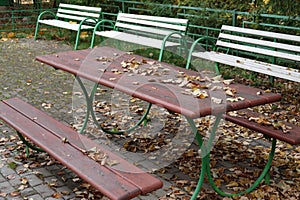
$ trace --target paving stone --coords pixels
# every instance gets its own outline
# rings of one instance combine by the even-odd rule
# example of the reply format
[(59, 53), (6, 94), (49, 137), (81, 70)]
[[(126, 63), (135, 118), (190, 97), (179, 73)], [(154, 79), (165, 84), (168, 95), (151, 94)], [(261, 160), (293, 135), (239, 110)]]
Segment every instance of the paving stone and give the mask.
[(52, 189), (46, 184), (41, 184), (34, 187), (34, 189), (39, 193), (37, 194), (41, 195), (41, 197), (45, 198), (50, 197), (56, 192)]
[(44, 199), (41, 195), (37, 194), (29, 196), (26, 198), (29, 200), (44, 200)]
[(38, 177), (37, 176), (37, 175), (30, 173), (28, 174), (22, 175), (22, 177), (24, 177), (28, 179), (28, 184), (29, 184), (34, 187), (34, 186), (39, 185), (44, 182)]
[(29, 187), (21, 191), (20, 192), (23, 197), (26, 197), (31, 196), (37, 194), (37, 190), (36, 192), (32, 187)]
[(9, 176), (7, 175), (15, 174), (15, 171), (8, 166), (9, 165), (5, 165), (0, 169), (0, 173), (5, 177)]
[(4, 191), (6, 193), (10, 193), (15, 191), (14, 186), (13, 188), (9, 182), (3, 182), (1, 183), (0, 184), (0, 188), (1, 190), (0, 191)]

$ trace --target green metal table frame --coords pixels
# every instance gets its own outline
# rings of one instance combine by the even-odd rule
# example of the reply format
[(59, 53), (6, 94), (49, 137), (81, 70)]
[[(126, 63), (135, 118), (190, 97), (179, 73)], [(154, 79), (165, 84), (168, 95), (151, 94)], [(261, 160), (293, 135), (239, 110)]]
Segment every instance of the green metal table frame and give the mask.
[[(185, 116), (195, 136), (201, 150), (201, 155), (202, 159), (201, 170), (198, 182), (194, 193), (191, 199), (196, 200), (199, 193), (203, 184), (205, 176), (207, 176), (209, 183), (212, 187), (218, 194), (222, 196), (231, 197), (240, 196), (253, 191), (264, 179), (267, 184), (269, 184), (270, 176), (269, 172), (274, 155), (275, 154), (276, 140), (277, 139), (273, 138), (272, 143), (271, 151), (267, 162), (259, 177), (257, 179), (249, 188), (244, 191), (237, 193), (227, 193), (222, 191), (215, 183), (211, 174), (210, 169), (210, 150), (217, 131), (218, 125), (220, 124), (223, 114), (223, 113), (216, 115), (216, 119), (214, 124), (212, 128), (210, 136), (208, 140), (205, 145), (202, 137), (197, 128), (193, 119)], [(93, 104), (95, 92), (97, 90), (98, 84), (94, 84), (90, 96), (88, 93), (83, 83), (79, 77), (76, 78), (84, 94), (86, 101), (87, 110), (83, 126), (80, 131), (82, 134), (86, 126), (91, 115), (94, 122), (100, 129), (106, 133), (111, 134), (121, 134), (131, 132), (145, 121), (150, 111), (152, 105), (153, 104), (149, 103), (147, 108), (140, 120), (133, 126), (125, 130), (110, 130), (103, 127), (99, 124), (96, 118), (95, 114), (93, 110)]]

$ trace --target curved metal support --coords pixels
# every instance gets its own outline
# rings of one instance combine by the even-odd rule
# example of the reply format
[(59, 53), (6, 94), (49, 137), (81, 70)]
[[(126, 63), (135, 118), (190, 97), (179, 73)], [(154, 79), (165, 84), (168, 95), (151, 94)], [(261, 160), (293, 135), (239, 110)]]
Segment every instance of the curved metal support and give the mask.
[(93, 48), (94, 47), (96, 32), (100, 25), (105, 23), (109, 23), (114, 30), (115, 28), (113, 27), (115, 27), (114, 23), (110, 20), (102, 20), (96, 24), (94, 28), (91, 40), (90, 48)]
[[(249, 193), (253, 191), (261, 182), (264, 178), (268, 179), (269, 173), (269, 172), (274, 155), (275, 154), (276, 140), (274, 137), (272, 141), (272, 146), (271, 151), (269, 155), (269, 157), (265, 167), (264, 168), (261, 174), (253, 184), (252, 186), (251, 186), (247, 189), (246, 190), (239, 193), (233, 193), (235, 194), (227, 193), (226, 193), (220, 190), (216, 185), (210, 173), (210, 166), (208, 165), (206, 166), (208, 179), (210, 184), (217, 193), (223, 196), (231, 197), (240, 196), (246, 193)], [(209, 162), (209, 156), (207, 159), (208, 159)]]
[(191, 198), (192, 200), (196, 200), (199, 192), (200, 192), (204, 179), (206, 173), (209, 183), (212, 187), (219, 195), (224, 196), (231, 197), (240, 196), (244, 194), (252, 192), (262, 181), (264, 178), (267, 184), (269, 183), (269, 172), (273, 158), (274, 158), (276, 144), (276, 140), (277, 139), (273, 138), (272, 143), (271, 152), (270, 152), (268, 160), (261, 174), (253, 184), (252, 186), (251, 186), (247, 189), (246, 190), (239, 193), (228, 193), (224, 192), (219, 188), (217, 186), (214, 181), (210, 171), (210, 150), (212, 146), (212, 142), (215, 137), (216, 131), (222, 115), (217, 115), (217, 117), (213, 127), (212, 130), (211, 134), (207, 143), (207, 145), (203, 144), (203, 140), (196, 127), (193, 120), (187, 117), (186, 117), (194, 134), (195, 134), (201, 151), (202, 160), (200, 176), (195, 190), (192, 197)]
[[(189, 69), (190, 67), (192, 56), (194, 50), (197, 44), (202, 41), (205, 40), (209, 42), (213, 45), (213, 49), (214, 51), (216, 47), (215, 46), (212, 39), (210, 37), (206, 36), (199, 38), (196, 40), (195, 41), (192, 45), (189, 52), (186, 65), (186, 69)], [(219, 73), (219, 71), (217, 68), (217, 73)]]
[(17, 134), (22, 142), (26, 145), (26, 151), (25, 149), (26, 153), (26, 157), (30, 156), (29, 155), (29, 151), (28, 149), (30, 148), (37, 151), (41, 152), (45, 152), (44, 150), (40, 148), (35, 146), (27, 141), (21, 133), (17, 132)]
[[(165, 46), (168, 39), (173, 35), (179, 35), (181, 40), (185, 37), (184, 36), (181, 32), (175, 31), (177, 32), (173, 32), (165, 36), (163, 40), (160, 52), (158, 61), (162, 61), (163, 56), (164, 52), (166, 46)], [(184, 40), (183, 39), (185, 51), (187, 52), (187, 50), (186, 41)]]
[(52, 15), (56, 20), (57, 18), (57, 17), (54, 12), (50, 11), (42, 11), (44, 12), (40, 13), (37, 19), (35, 32), (34, 36), (34, 40), (38, 39), (37, 38), (39, 27), (39, 21), (42, 17), (44, 14), (48, 14)]
[(99, 124), (97, 120), (94, 112), (92, 103), (94, 99), (95, 93), (97, 89), (98, 84), (96, 83), (93, 88), (90, 95), (88, 93), (84, 85), (79, 77), (75, 77), (78, 82), (80, 86), (83, 91), (84, 95), (86, 99), (87, 110), (83, 126), (79, 132), (82, 133), (83, 133), (84, 129), (86, 128), (89, 117), (91, 115), (94, 122), (98, 127), (99, 128), (106, 133), (111, 134), (122, 134), (126, 132), (128, 132), (127, 133), (132, 131), (140, 125), (146, 120), (147, 116), (149, 113), (152, 106), (151, 102), (150, 104), (149, 102), (145, 112), (139, 121), (132, 127), (126, 130), (110, 130), (103, 127)]
[(221, 120), (222, 116), (222, 114), (218, 114), (217, 116), (216, 114), (216, 119), (214, 124), (212, 128), (211, 134), (207, 143), (208, 144), (204, 144), (202, 137), (198, 131), (197, 127), (196, 127), (194, 122), (193, 119), (186, 117), (187, 120), (192, 130), (195, 135), (199, 146), (201, 150), (202, 161), (201, 168), (200, 176), (195, 190), (191, 198), (192, 200), (196, 200), (199, 192), (200, 192), (204, 179), (208, 169), (206, 168), (209, 166), (210, 160), (209, 161), (210, 150), (212, 146), (213, 139), (215, 138), (215, 133), (216, 135), (217, 128)]
[(94, 21), (96, 25), (97, 21), (96, 19), (91, 17), (86, 17), (88, 18), (83, 19), (80, 23), (78, 28), (76, 38), (74, 50), (77, 50), (78, 48), (79, 39), (80, 39), (81, 30), (82, 24), (83, 26), (85, 22), (90, 21)]

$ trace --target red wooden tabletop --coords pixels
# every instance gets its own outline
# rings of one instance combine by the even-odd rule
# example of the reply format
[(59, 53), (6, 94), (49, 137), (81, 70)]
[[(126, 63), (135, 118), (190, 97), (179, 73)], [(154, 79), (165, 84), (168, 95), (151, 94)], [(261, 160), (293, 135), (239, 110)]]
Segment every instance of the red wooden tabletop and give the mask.
[[(212, 81), (212, 76), (207, 73), (183, 69), (175, 66), (140, 56), (131, 54), (109, 47), (98, 47), (98, 48), (74, 51), (70, 51), (36, 57), (36, 60), (54, 67), (100, 84), (123, 92), (151, 103), (156, 104), (177, 113), (180, 113), (191, 118), (195, 118), (220, 112), (231, 111), (274, 102), (280, 100), (281, 95), (263, 91), (257, 88), (234, 83), (228, 85), (224, 84), (222, 80)], [(205, 98), (195, 97), (196, 91), (206, 92), (209, 96)], [(188, 80), (187, 84), (182, 80)], [(231, 91), (235, 94), (230, 95)]]

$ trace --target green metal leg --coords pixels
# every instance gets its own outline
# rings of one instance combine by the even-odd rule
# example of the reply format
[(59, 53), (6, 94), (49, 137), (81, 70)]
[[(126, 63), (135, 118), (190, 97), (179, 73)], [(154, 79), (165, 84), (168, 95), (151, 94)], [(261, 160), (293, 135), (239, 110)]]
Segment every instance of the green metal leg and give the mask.
[(86, 99), (87, 110), (83, 126), (79, 132), (82, 133), (86, 127), (90, 116), (91, 115), (94, 122), (98, 127), (99, 128), (103, 131), (110, 134), (122, 134), (126, 132), (128, 132), (127, 133), (132, 131), (144, 122), (145, 123), (146, 118), (150, 111), (152, 105), (153, 104), (149, 103), (147, 108), (145, 112), (139, 121), (132, 127), (126, 130), (110, 130), (103, 127), (99, 124), (94, 113), (93, 108), (93, 102), (95, 94), (98, 84), (94, 84), (94, 86), (92, 90), (90, 96), (88, 93), (84, 85), (79, 77), (75, 77), (78, 82), (83, 92)]
[(195, 135), (199, 146), (201, 150), (202, 161), (201, 168), (200, 176), (195, 190), (192, 197), (190, 198), (193, 200), (197, 199), (198, 193), (200, 192), (205, 176), (206, 172), (207, 173), (210, 161), (209, 158), (210, 154), (210, 150), (212, 147), (212, 143), (216, 133), (217, 129), (222, 117), (222, 114), (218, 114), (216, 117), (216, 120), (212, 129), (211, 134), (207, 143), (208, 144), (204, 144), (202, 137), (198, 131), (193, 120), (193, 119), (186, 117), (187, 120), (192, 130)]
[(36, 26), (34, 38), (35, 41), (37, 38), (39, 27), (39, 22), (37, 20)]
[(209, 183), (212, 187), (219, 195), (229, 197), (241, 196), (241, 195), (252, 192), (262, 181), (264, 178), (267, 185), (268, 183), (269, 185), (270, 175), (270, 169), (272, 161), (274, 157), (276, 144), (276, 140), (277, 139), (273, 138), (272, 143), (271, 152), (270, 152), (268, 160), (261, 174), (253, 184), (252, 186), (251, 186), (247, 189), (246, 190), (239, 193), (226, 193), (222, 191), (216, 185), (211, 174), (210, 169), (210, 150), (212, 146), (212, 142), (215, 137), (215, 136), (219, 122), (220, 124), (221, 115), (217, 116), (217, 117), (207, 144), (204, 144), (203, 141), (202, 137), (199, 133), (192, 119), (188, 118), (187, 119), (193, 132), (196, 136), (201, 152), (202, 159), (201, 170), (199, 180), (193, 195), (191, 198), (193, 200), (197, 199), (198, 194), (200, 191), (206, 174), (208, 178)]
[(35, 146), (27, 141), (21, 133), (17, 132), (18, 135), (20, 139), (26, 146), (26, 157), (30, 156), (29, 155), (29, 148), (30, 148), (37, 151), (42, 152), (44, 152), (44, 150), (40, 148)]

